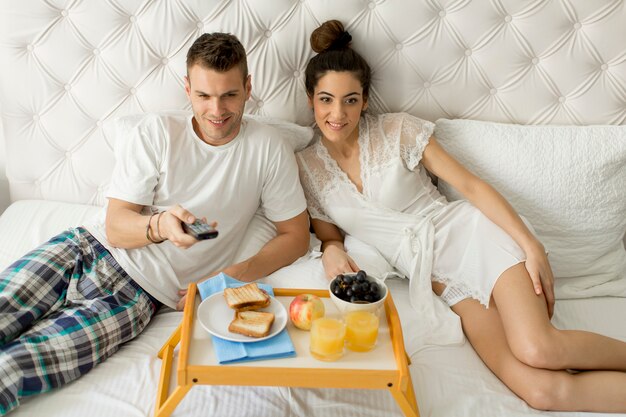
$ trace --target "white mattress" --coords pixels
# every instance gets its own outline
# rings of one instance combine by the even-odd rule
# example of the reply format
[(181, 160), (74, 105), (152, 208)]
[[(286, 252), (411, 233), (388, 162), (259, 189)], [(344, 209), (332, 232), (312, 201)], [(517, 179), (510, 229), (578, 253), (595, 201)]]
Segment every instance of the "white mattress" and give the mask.
[[(139, 337), (123, 346), (119, 352), (85, 376), (63, 388), (25, 401), (11, 416), (90, 417), (133, 417), (153, 416), (161, 362), (155, 355), (180, 321), (182, 313), (163, 308)], [(422, 417), (477, 417), (552, 415), (562, 417), (584, 416), (595, 417), (603, 414), (577, 413), (546, 413), (531, 409), (513, 394), (485, 367), (468, 343), (458, 347), (430, 347), (418, 351), (411, 337), (412, 312), (408, 299), (407, 280), (392, 279), (387, 281), (402, 320), (407, 350), (411, 355), (411, 372)], [(257, 387), (199, 387), (192, 389), (173, 413), (172, 417), (229, 416), (346, 416), (402, 416), (390, 394), (385, 391), (275, 388)], [(11, 206), (0, 218), (0, 267), (4, 267), (23, 253), (67, 226), (79, 224), (98, 209), (90, 206), (34, 201), (22, 201)], [(626, 340), (626, 299), (611, 298), (557, 301), (554, 323), (559, 327), (588, 329)], [(266, 280), (273, 285), (284, 287), (325, 287), (320, 260), (307, 258), (277, 272)], [(362, 265), (372, 270), (384, 267), (362, 247), (353, 254)]]
[[(422, 417), (511, 417), (543, 415), (565, 417), (581, 417), (616, 416), (616, 414), (588, 413), (566, 413), (542, 412), (530, 408), (506, 387), (482, 362), (467, 340), (462, 346), (448, 347), (429, 347), (416, 352), (411, 355), (412, 364), (410, 369), (420, 410)], [(626, 299), (613, 297), (572, 300), (560, 300), (556, 302), (553, 322), (558, 328), (587, 330), (597, 332), (626, 341)], [(411, 308), (408, 302), (408, 294), (402, 290), (404, 286), (391, 282), (390, 286), (396, 305), (403, 320), (403, 328), (408, 352), (412, 344), (407, 342), (407, 331), (406, 318), (411, 317)]]

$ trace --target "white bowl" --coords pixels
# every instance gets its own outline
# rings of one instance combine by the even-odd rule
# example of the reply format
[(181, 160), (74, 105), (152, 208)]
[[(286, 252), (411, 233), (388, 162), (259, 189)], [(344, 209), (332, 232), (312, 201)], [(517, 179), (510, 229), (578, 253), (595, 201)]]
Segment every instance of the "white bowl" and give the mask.
[[(366, 311), (376, 313), (383, 307), (385, 299), (388, 293), (388, 289), (383, 281), (371, 276), (366, 275), (366, 280), (369, 282), (375, 282), (378, 284), (381, 297), (378, 301), (367, 303), (359, 302), (353, 303), (342, 299), (335, 295), (332, 290), (333, 282), (337, 281), (337, 276), (330, 281), (328, 287), (331, 299), (342, 315), (352, 311)], [(352, 276), (356, 277), (357, 273), (347, 273), (341, 275), (348, 276)]]

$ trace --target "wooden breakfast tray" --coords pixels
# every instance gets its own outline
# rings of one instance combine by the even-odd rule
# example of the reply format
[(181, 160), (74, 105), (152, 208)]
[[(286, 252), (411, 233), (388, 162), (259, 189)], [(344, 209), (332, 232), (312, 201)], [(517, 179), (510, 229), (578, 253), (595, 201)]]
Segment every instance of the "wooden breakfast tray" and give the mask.
[[(408, 368), (408, 358), (405, 352), (400, 321), (390, 293), (385, 300), (385, 320), (381, 320), (377, 345), (372, 351), (364, 353), (347, 351), (340, 360), (333, 362), (316, 361), (310, 354), (308, 347), (309, 333), (297, 329), (289, 321), (287, 328), (296, 351), (296, 357), (220, 365), (215, 358), (210, 335), (195, 321), (195, 314), (200, 302), (196, 284), (192, 283), (188, 288), (183, 320), (158, 353), (162, 365), (156, 403), (155, 417), (168, 417), (191, 388), (196, 385), (286, 386), (291, 387), (328, 388), (384, 389), (390, 392), (406, 416), (420, 417)], [(328, 290), (296, 289), (276, 289), (273, 296), (287, 308), (293, 297), (302, 293), (315, 294), (323, 299), (326, 309), (326, 315), (339, 317), (339, 313), (329, 297)], [(180, 342), (175, 376), (173, 372), (175, 349)]]

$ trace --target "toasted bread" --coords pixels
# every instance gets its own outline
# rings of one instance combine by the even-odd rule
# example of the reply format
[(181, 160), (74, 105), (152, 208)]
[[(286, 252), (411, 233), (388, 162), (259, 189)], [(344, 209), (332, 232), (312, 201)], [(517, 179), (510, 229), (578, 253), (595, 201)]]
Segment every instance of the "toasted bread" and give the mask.
[(230, 324), (228, 328), (230, 332), (242, 334), (251, 337), (260, 338), (268, 335), (275, 318), (274, 313), (255, 311), (236, 311), (234, 320)]
[(229, 307), (238, 311), (255, 310), (266, 307), (271, 303), (271, 299), (268, 294), (259, 288), (256, 283), (250, 283), (240, 287), (224, 289), (224, 296)]

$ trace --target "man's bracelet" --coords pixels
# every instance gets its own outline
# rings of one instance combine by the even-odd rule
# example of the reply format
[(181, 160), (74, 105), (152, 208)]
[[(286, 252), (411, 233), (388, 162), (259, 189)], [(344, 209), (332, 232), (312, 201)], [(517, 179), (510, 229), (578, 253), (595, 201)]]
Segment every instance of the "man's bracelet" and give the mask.
[(157, 213), (155, 212), (150, 215), (148, 223), (146, 229), (146, 237), (151, 243), (158, 244), (163, 242), (163, 240), (159, 241), (157, 241), (152, 238), (151, 231), (151, 221), (154, 216), (159, 213)]
[(164, 211), (163, 211), (159, 213), (158, 213), (156, 225), (156, 230), (158, 238), (163, 242), (163, 241), (168, 240), (160, 235), (160, 221), (161, 217), (164, 213)]

